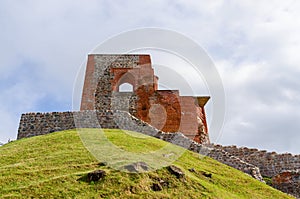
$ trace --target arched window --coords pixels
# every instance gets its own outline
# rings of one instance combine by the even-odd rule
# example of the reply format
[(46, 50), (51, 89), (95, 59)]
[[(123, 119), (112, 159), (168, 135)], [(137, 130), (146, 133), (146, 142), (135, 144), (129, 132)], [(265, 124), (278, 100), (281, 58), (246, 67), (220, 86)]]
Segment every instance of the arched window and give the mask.
[(120, 85), (118, 90), (120, 91), (118, 92), (133, 92), (133, 86), (131, 84), (127, 83), (124, 83)]

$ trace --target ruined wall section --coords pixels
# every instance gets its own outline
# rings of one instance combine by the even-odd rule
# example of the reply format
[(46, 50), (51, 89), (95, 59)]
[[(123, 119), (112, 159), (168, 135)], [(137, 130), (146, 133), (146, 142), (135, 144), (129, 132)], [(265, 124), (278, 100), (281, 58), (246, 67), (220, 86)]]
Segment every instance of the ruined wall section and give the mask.
[(122, 111), (108, 111), (104, 112), (96, 111), (79, 111), (77, 112), (63, 112), (41, 113), (32, 113), (22, 114), (19, 127), (18, 134), (18, 139), (31, 137), (41, 135), (47, 134), (59, 131), (80, 128), (98, 128), (121, 129), (135, 131), (147, 134), (152, 135), (156, 134), (159, 130), (140, 120), (131, 116), (128, 112)]
[(95, 73), (93, 74), (95, 79), (97, 79), (97, 85), (94, 91), (95, 99), (95, 110), (104, 111), (108, 110), (112, 110), (112, 102), (113, 92), (116, 82), (114, 82), (115, 78), (114, 77), (115, 73), (112, 73), (112, 68), (126, 69), (131, 68), (138, 68), (139, 60), (139, 55), (93, 55), (94, 59)]
[[(74, 117), (72, 112), (52, 112), (50, 113), (30, 113), (22, 114), (19, 126), (17, 139), (47, 134), (58, 131), (66, 130), (70, 129), (74, 129), (75, 127)], [(89, 123), (89, 121), (92, 121), (91, 118), (86, 117), (85, 121), (90, 124), (86, 125), (91, 127), (95, 124)]]
[(272, 186), (277, 189), (281, 190), (283, 192), (288, 193), (296, 197), (296, 198), (300, 198), (300, 170), (296, 170), (290, 171), (292, 170), (287, 170), (280, 173), (272, 178)]
[(130, 112), (131, 113), (136, 112), (136, 108), (135, 103), (137, 99), (138, 98), (136, 94), (132, 92), (112, 92), (111, 105), (112, 111), (117, 111), (117, 110)]
[(81, 108), (80, 110), (110, 110), (110, 99), (116, 83), (114, 80), (116, 80), (113, 73), (112, 68), (126, 69), (130, 69), (139, 68), (139, 65), (147, 61), (148, 56), (150, 61), (150, 56), (146, 55), (120, 55), (90, 54), (88, 58), (85, 77), (82, 97)]
[(152, 95), (148, 97), (149, 101), (149, 107), (147, 107), (148, 111), (149, 121), (148, 123), (165, 132), (179, 132), (180, 130), (181, 114), (181, 107), (179, 99), (179, 91), (177, 90), (157, 90), (159, 91), (155, 91)]
[(204, 105), (201, 107), (198, 102), (199, 97), (187, 96), (180, 96), (180, 100), (181, 112), (182, 113), (181, 118), (180, 127), (179, 131), (181, 132), (185, 132), (185, 135), (191, 139), (199, 143), (206, 144), (210, 143), (209, 142), (209, 137), (207, 128), (206, 123), (206, 119), (204, 109)]
[(190, 139), (181, 133), (167, 133), (159, 131), (155, 137), (174, 144), (200, 154), (206, 156), (210, 157), (222, 163), (232, 167), (241, 171), (248, 174), (254, 178), (260, 181), (263, 181), (259, 168), (240, 159), (221, 149), (212, 148), (212, 147), (200, 144)]
[[(96, 111), (79, 111), (77, 112), (63, 112), (41, 113), (33, 113), (23, 114), (20, 121), (18, 139), (51, 133), (53, 132), (78, 128), (102, 128), (121, 129), (135, 131), (164, 140), (200, 154), (205, 155), (227, 165), (237, 169), (250, 175), (256, 179), (262, 181), (262, 175), (272, 177), (274, 182), (272, 186), (285, 192), (293, 195), (299, 198), (299, 169), (299, 155), (269, 153), (265, 151), (260, 151), (256, 149), (240, 148), (233, 146), (224, 147), (220, 145), (212, 145), (206, 146), (198, 143), (192, 140), (181, 133), (167, 133), (163, 132), (143, 121), (133, 116), (126, 111), (108, 111), (104, 112)], [(131, 93), (122, 93), (118, 99), (122, 102), (131, 98)], [(128, 106), (125, 102), (124, 107)], [(291, 172), (285, 170), (291, 169)]]
[(264, 150), (260, 150), (251, 148), (243, 147), (240, 148), (235, 146), (228, 146), (214, 145), (214, 148), (221, 149), (244, 161), (249, 163), (255, 165), (260, 168), (261, 173), (263, 176), (272, 177), (280, 173), (285, 170), (295, 170), (299, 169), (300, 171), (300, 155), (293, 155), (289, 153), (282, 154), (278, 154), (275, 152), (268, 152)]
[(82, 93), (81, 104), (80, 110), (94, 110), (95, 108), (94, 103), (95, 105), (95, 92), (97, 85), (97, 80), (96, 76), (95, 69), (94, 55), (88, 55), (87, 65), (86, 67), (85, 76), (84, 85)]
[(150, 136), (153, 136), (163, 140), (180, 146), (190, 150), (213, 158), (223, 163), (238, 169), (253, 176), (258, 179), (260, 179), (259, 172), (256, 167), (241, 160), (220, 149), (209, 148), (190, 139), (181, 133), (165, 133), (153, 127), (147, 123), (133, 116), (126, 111), (108, 111), (104, 112), (96, 111), (79, 111), (77, 112), (63, 112), (41, 113), (30, 113), (22, 115), (19, 128), (18, 139), (51, 133), (53, 132), (78, 128), (106, 128), (130, 130), (140, 132)]
[[(110, 55), (96, 54), (94, 55), (89, 55), (83, 92), (81, 110), (96, 110), (100, 111), (121, 110), (127, 111), (136, 117), (148, 123), (156, 128), (166, 132), (182, 132), (190, 138), (200, 143), (209, 143), (209, 138), (205, 118), (204, 106), (200, 107), (196, 97), (186, 96), (180, 96), (178, 90), (157, 90), (158, 86), (158, 78), (154, 75), (154, 71), (151, 65), (151, 60), (149, 55)], [(119, 86), (124, 83), (132, 84), (133, 88), (131, 98), (129, 93), (123, 95), (119, 90)]]
[(151, 136), (155, 137), (174, 144), (195, 152), (204, 155), (211, 157), (223, 163), (247, 173), (260, 181), (262, 179), (258, 168), (231, 155), (226, 151), (205, 146), (190, 139), (183, 134), (178, 132), (172, 133), (166, 133), (157, 129), (145, 122), (133, 116), (126, 111), (108, 111), (104, 112), (96, 111), (79, 111), (77, 112), (63, 112), (41, 113), (28, 113), (21, 116), (20, 124), (19, 128), (18, 139), (30, 137), (47, 134), (58, 131), (80, 128), (100, 128), (121, 129), (135, 131)]

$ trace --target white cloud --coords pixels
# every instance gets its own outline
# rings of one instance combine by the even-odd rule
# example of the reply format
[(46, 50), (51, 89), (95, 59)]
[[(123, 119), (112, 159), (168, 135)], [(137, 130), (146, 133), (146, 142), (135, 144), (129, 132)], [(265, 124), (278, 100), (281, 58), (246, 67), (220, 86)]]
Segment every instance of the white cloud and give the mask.
[(16, 139), (16, 133), (18, 128), (18, 124), (21, 114), (25, 112), (30, 112), (35, 109), (35, 106), (39, 99), (43, 98), (44, 94), (35, 89), (34, 85), (26, 78), (23, 78), (15, 82), (12, 82), (11, 85), (7, 84), (7, 88), (1, 88), (0, 103), (0, 119), (1, 123), (0, 128), (0, 136), (1, 142), (5, 142), (9, 139)]
[[(191, 0), (165, 1), (103, 1), (92, 0), (87, 2), (82, 0), (72, 1), (35, 1), (31, 0), (17, 1), (3, 0), (0, 4), (0, 25), (1, 29), (0, 38), (0, 84), (0, 111), (1, 124), (0, 141), (6, 141), (7, 137), (3, 138), (4, 131), (14, 136), (18, 118), (21, 112), (39, 109), (41, 102), (47, 96), (58, 105), (71, 103), (73, 82), (79, 66), (86, 57), (87, 53), (100, 42), (117, 33), (134, 28), (152, 26), (171, 29), (183, 33), (205, 47), (214, 60), (221, 74), (224, 84), (227, 97), (227, 116), (221, 143), (254, 146), (282, 151), (289, 150), (298, 154), (300, 149), (297, 145), (298, 134), (300, 127), (296, 121), (300, 119), (298, 115), (300, 98), (299, 86), (300, 62), (300, 36), (300, 3), (296, 1), (241, 1), (228, 0), (218, 1), (195, 1)], [(265, 144), (266, 139), (273, 141)]]

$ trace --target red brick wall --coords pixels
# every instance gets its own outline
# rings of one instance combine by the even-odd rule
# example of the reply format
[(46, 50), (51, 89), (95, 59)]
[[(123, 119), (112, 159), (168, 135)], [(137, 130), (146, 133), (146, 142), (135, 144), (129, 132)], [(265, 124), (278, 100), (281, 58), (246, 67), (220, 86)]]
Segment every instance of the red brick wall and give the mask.
[[(81, 110), (91, 110), (95, 109), (99, 110), (106, 109), (110, 109), (111, 96), (113, 91), (118, 92), (119, 86), (124, 83), (130, 83), (133, 87), (133, 91), (136, 97), (133, 104), (134, 110), (130, 113), (138, 118), (165, 132), (181, 132), (190, 138), (200, 143), (205, 143), (209, 142), (207, 130), (206, 119), (204, 110), (204, 106), (208, 99), (199, 97), (184, 96), (180, 96), (178, 90), (157, 90), (158, 86), (158, 77), (154, 76), (154, 71), (151, 65), (151, 60), (149, 55), (131, 55), (135, 58), (130, 60), (130, 55), (125, 55), (124, 62), (118, 63), (122, 59), (122, 55), (113, 55), (111, 60), (105, 55), (111, 65), (109, 69), (106, 71), (105, 78), (95, 77), (95, 67), (98, 67), (99, 63), (95, 63), (94, 55), (89, 55), (88, 60), (82, 98)], [(101, 55), (96, 55), (98, 61)], [(97, 106), (94, 105), (96, 100)]]
[(150, 103), (150, 107), (149, 111), (150, 111), (151, 118), (150, 124), (153, 124), (153, 126), (165, 132), (177, 132), (179, 131), (181, 116), (181, 108), (179, 98), (179, 93), (178, 91), (166, 90), (160, 91), (162, 90), (159, 90), (155, 91), (151, 98)]
[(197, 112), (197, 108), (195, 102), (195, 98), (193, 97), (185, 96), (181, 96), (180, 99), (180, 103), (182, 111), (181, 123), (180, 128), (180, 132), (184, 132), (185, 135), (190, 138), (193, 139), (197, 136), (198, 132), (197, 116), (198, 116)]
[(86, 69), (84, 84), (83, 89), (81, 105), (80, 110), (94, 110), (95, 108), (94, 104), (95, 102), (95, 94), (97, 83), (95, 78), (94, 77), (95, 68), (94, 55), (88, 55), (88, 59)]

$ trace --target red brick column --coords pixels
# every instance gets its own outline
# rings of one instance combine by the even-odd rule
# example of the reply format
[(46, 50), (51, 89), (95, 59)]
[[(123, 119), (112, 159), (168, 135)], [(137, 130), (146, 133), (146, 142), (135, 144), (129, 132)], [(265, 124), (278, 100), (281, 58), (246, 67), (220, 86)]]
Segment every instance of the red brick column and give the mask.
[(94, 55), (88, 55), (88, 59), (86, 69), (84, 84), (82, 96), (82, 98), (80, 110), (94, 110), (95, 98), (95, 94), (97, 83), (97, 81), (94, 76), (95, 70), (95, 66)]

